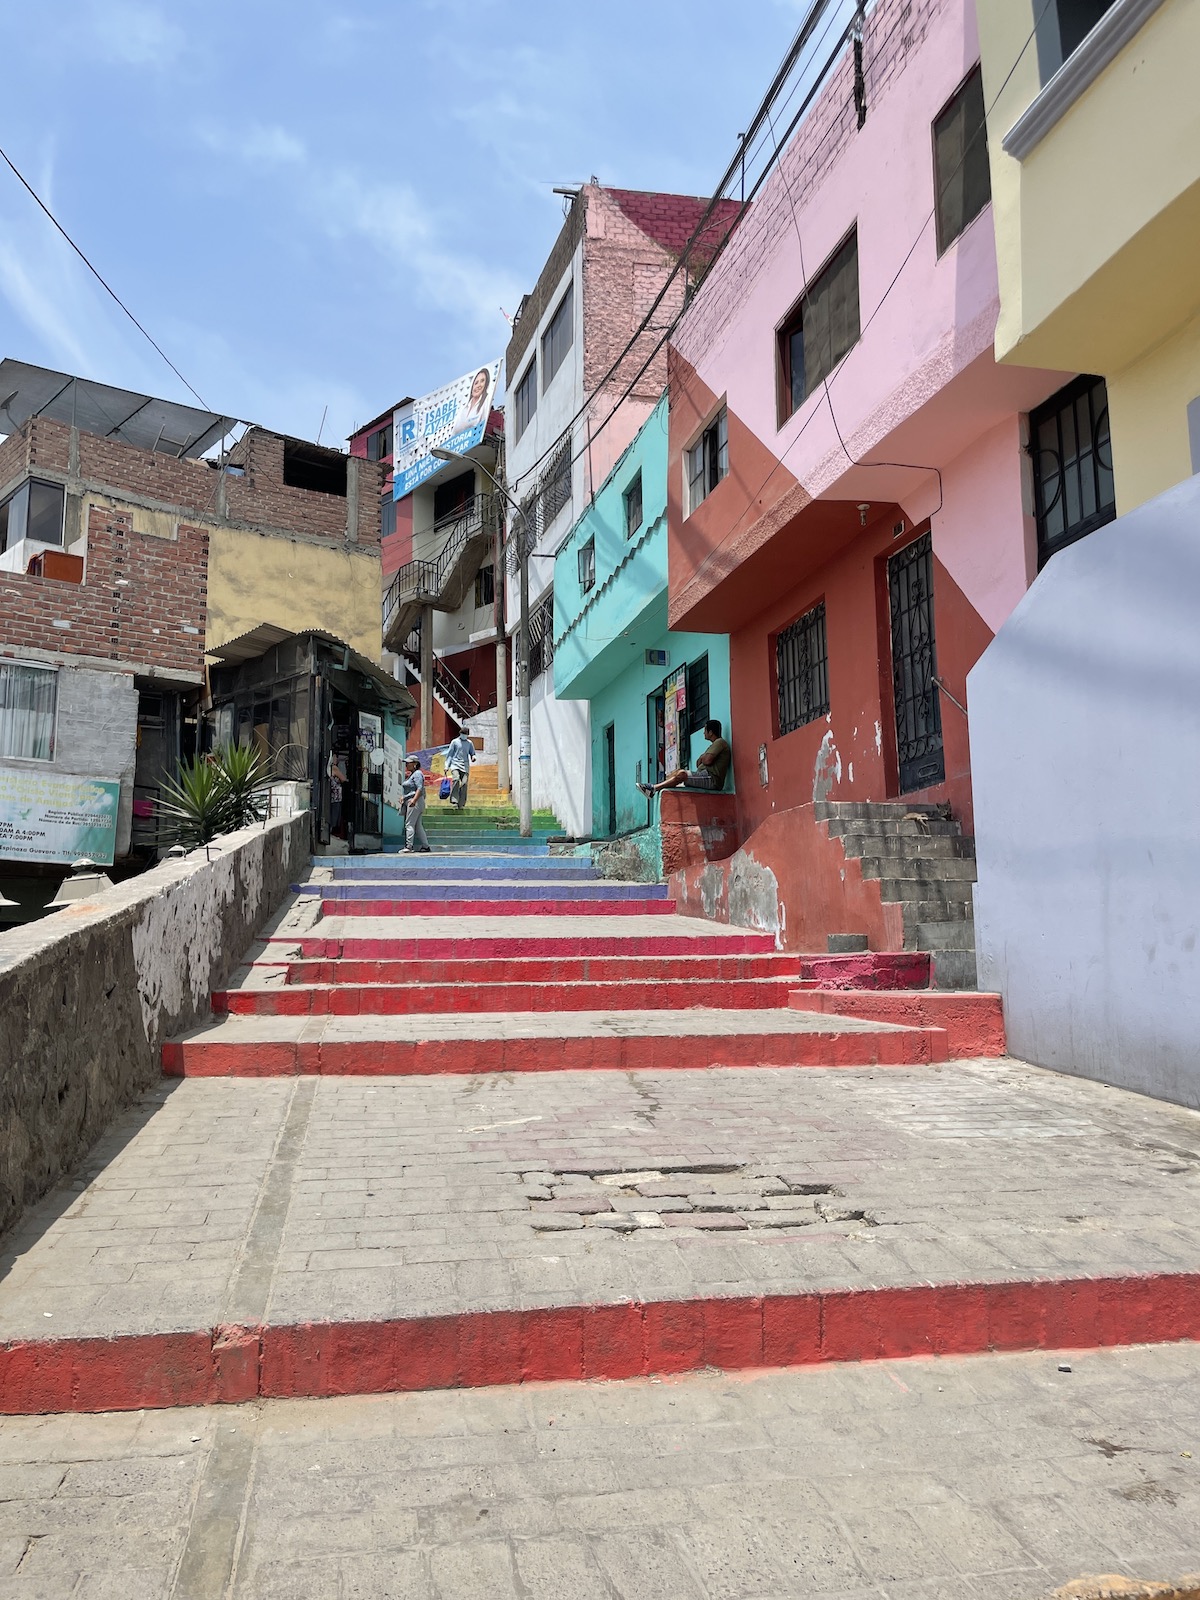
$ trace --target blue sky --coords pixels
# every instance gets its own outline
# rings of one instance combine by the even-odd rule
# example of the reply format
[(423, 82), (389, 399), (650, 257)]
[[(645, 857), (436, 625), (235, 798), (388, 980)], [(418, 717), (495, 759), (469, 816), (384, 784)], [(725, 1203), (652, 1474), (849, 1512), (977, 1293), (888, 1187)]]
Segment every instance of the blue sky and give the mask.
[[(799, 23), (801, 0), (745, 0), (733, 10), (715, 0), (610, 0), (603, 5), (524, 0), (211, 0), (195, 7), (178, 0), (0, 0), (5, 59), (0, 143), (209, 406), (306, 437), (337, 441), (406, 392), (420, 393), (504, 351), (507, 312), (533, 284), (563, 218), (551, 186), (597, 177), (616, 186), (710, 194)], [(6, 169), (0, 164), (0, 353), (186, 401), (187, 392), (93, 280)]]

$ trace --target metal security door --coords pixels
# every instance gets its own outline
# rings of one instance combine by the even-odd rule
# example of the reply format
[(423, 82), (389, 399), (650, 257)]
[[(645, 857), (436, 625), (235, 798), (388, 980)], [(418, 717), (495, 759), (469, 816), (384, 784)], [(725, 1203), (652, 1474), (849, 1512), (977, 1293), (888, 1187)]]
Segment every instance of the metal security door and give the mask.
[(934, 623), (931, 533), (927, 532), (888, 561), (893, 683), (900, 793), (924, 789), (944, 780), (945, 770), (939, 694), (936, 684), (937, 667)]
[(613, 835), (616, 831), (617, 799), (616, 795), (615, 748), (615, 724), (609, 724), (605, 730), (605, 753), (607, 800), (606, 834)]

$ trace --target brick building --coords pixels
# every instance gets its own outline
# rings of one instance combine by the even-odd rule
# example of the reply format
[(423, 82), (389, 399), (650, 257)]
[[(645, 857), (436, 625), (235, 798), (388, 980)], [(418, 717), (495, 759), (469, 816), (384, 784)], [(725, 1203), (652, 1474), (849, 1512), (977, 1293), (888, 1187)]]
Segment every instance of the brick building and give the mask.
[(122, 869), (153, 853), (154, 805), (161, 779), (201, 741), (207, 654), (261, 627), (325, 630), (374, 662), (380, 649), (379, 465), (203, 411), (7, 360), (0, 363), (0, 415), (10, 431), (0, 443), (0, 869), (10, 898), (35, 911), (52, 895), (54, 877), (80, 853)]

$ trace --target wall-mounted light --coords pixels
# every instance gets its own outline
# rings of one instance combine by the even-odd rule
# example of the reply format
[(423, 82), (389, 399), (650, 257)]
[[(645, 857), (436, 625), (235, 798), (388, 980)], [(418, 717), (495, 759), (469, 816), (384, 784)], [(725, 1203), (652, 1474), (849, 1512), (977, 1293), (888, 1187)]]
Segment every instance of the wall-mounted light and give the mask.
[(857, 507), (860, 517), (860, 526), (865, 527), (867, 523), (867, 514), (870, 509), (870, 503), (859, 503)]
[(112, 880), (100, 870), (96, 863), (87, 858), (80, 858), (72, 863), (71, 875), (62, 879), (56, 897), (46, 905), (48, 910), (59, 909), (89, 898), (101, 890), (112, 886)]

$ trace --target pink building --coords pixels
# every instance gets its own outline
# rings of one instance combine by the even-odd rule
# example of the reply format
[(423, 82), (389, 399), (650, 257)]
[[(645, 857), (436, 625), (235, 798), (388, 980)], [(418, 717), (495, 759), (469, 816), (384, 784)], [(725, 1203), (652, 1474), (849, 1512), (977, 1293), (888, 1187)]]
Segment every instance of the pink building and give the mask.
[[(943, 983), (973, 982), (970, 892), (972, 811), (965, 676), (1036, 574), (1036, 539), (1026, 475), (1027, 413), (1065, 382), (1063, 374), (996, 366), (992, 352), (998, 299), (982, 87), (972, 0), (879, 0), (866, 22), (858, 100), (850, 45), (687, 311), (672, 341), (669, 504), (670, 626), (731, 634), (731, 707), (736, 795), (711, 801), (710, 836), (742, 841), (731, 859), (681, 868), (675, 887), (693, 909), (773, 927), (791, 948), (823, 949), (830, 934), (864, 935), (872, 949), (930, 948)], [(836, 802), (874, 803), (852, 815)], [(943, 808), (914, 822), (913, 806)]]

